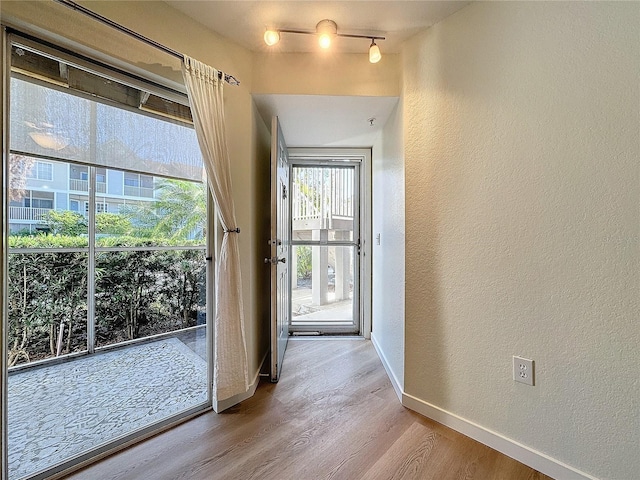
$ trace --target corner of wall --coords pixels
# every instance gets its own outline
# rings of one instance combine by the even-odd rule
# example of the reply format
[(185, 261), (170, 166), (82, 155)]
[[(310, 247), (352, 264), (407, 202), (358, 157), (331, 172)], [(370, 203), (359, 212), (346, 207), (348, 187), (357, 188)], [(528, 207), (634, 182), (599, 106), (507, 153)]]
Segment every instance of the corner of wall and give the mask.
[(402, 100), (400, 100), (393, 110), (382, 130), (382, 148), (374, 154), (372, 173), (373, 181), (372, 258), (372, 340), (398, 394), (404, 387), (405, 275), (405, 205)]

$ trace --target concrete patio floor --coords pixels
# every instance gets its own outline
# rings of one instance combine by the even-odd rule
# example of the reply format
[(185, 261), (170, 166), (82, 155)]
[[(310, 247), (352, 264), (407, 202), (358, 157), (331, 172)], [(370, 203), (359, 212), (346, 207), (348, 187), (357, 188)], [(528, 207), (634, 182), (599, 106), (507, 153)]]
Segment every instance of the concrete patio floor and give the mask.
[(323, 305), (314, 305), (312, 301), (312, 289), (305, 287), (299, 287), (292, 290), (292, 325), (318, 325), (320, 328), (323, 324), (340, 325), (349, 325), (353, 323), (353, 302), (351, 298), (335, 302), (335, 295), (332, 291), (327, 293), (327, 303)]
[(9, 373), (8, 382), (8, 422), (9, 480), (15, 480), (26, 477), (174, 415), (205, 403), (207, 399), (207, 374), (205, 333), (203, 328), (201, 334), (178, 336), (124, 347), (75, 358), (66, 362), (39, 366)]

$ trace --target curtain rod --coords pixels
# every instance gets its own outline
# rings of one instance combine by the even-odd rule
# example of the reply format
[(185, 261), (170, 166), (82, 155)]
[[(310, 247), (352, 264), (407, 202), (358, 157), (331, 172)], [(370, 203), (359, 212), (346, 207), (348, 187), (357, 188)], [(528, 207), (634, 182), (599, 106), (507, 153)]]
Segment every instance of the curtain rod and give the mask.
[[(72, 9), (80, 12), (100, 22), (149, 45), (181, 60), (183, 60), (185, 56), (181, 53), (140, 34), (122, 25), (117, 23), (110, 19), (88, 9), (71, 0), (52, 0)], [(234, 76), (218, 71), (218, 77), (231, 85), (236, 86), (241, 84)]]

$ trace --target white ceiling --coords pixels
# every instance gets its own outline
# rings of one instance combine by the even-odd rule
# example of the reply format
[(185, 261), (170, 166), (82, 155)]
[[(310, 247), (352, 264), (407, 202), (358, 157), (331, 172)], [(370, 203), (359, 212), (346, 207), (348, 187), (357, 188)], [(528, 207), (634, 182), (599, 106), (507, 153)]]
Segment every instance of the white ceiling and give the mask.
[[(383, 127), (398, 101), (396, 97), (317, 96), (308, 95), (253, 95), (256, 105), (266, 124), (271, 126), (271, 119), (274, 115), (279, 117), (285, 139), (290, 147), (332, 146), (339, 145), (355, 147), (370, 146), (377, 131)], [(368, 121), (374, 119), (373, 125)]]
[[(269, 49), (262, 39), (266, 28), (287, 28), (313, 31), (320, 20), (331, 19), (337, 23), (339, 33), (385, 36), (386, 40), (378, 41), (382, 53), (399, 53), (401, 45), (407, 38), (445, 18), (466, 5), (470, 1), (365, 1), (361, 0), (341, 1), (259, 1), (167, 0), (168, 4), (214, 31), (252, 51), (259, 52)], [(313, 36), (289, 34), (283, 34), (280, 43), (273, 47), (280, 52), (309, 52), (319, 49)], [(363, 39), (337, 38), (333, 47), (334, 51), (359, 53), (367, 50), (369, 40)]]
[[(365, 1), (361, 0), (341, 1), (259, 1), (167, 0), (166, 3), (219, 34), (254, 52), (266, 52), (270, 48), (280, 52), (313, 52), (319, 49), (315, 37), (306, 35), (282, 34), (281, 40), (275, 47), (267, 47), (262, 38), (266, 28), (314, 30), (318, 21), (329, 18), (337, 23), (339, 33), (384, 36), (385, 40), (377, 41), (382, 53), (400, 53), (402, 42), (467, 5), (470, 1)], [(331, 145), (370, 146), (376, 134), (385, 124), (398, 99), (394, 97), (337, 97), (302, 95), (253, 95), (257, 107), (266, 124), (271, 125), (271, 116), (278, 115), (289, 146), (327, 146)], [(330, 49), (337, 52), (367, 54), (369, 43), (367, 39), (336, 38)], [(372, 117), (376, 119), (372, 127), (367, 120)]]

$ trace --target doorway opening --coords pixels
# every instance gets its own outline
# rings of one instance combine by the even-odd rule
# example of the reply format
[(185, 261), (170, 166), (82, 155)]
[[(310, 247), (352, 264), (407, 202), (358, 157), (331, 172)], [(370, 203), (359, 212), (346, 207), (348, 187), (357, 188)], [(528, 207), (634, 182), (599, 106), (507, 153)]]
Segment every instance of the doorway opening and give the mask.
[(362, 149), (289, 149), (291, 170), (290, 176), (291, 280), (291, 309), (289, 330), (291, 335), (366, 335), (365, 321), (367, 290), (364, 282), (366, 266), (364, 255), (366, 216), (366, 170), (371, 151)]

